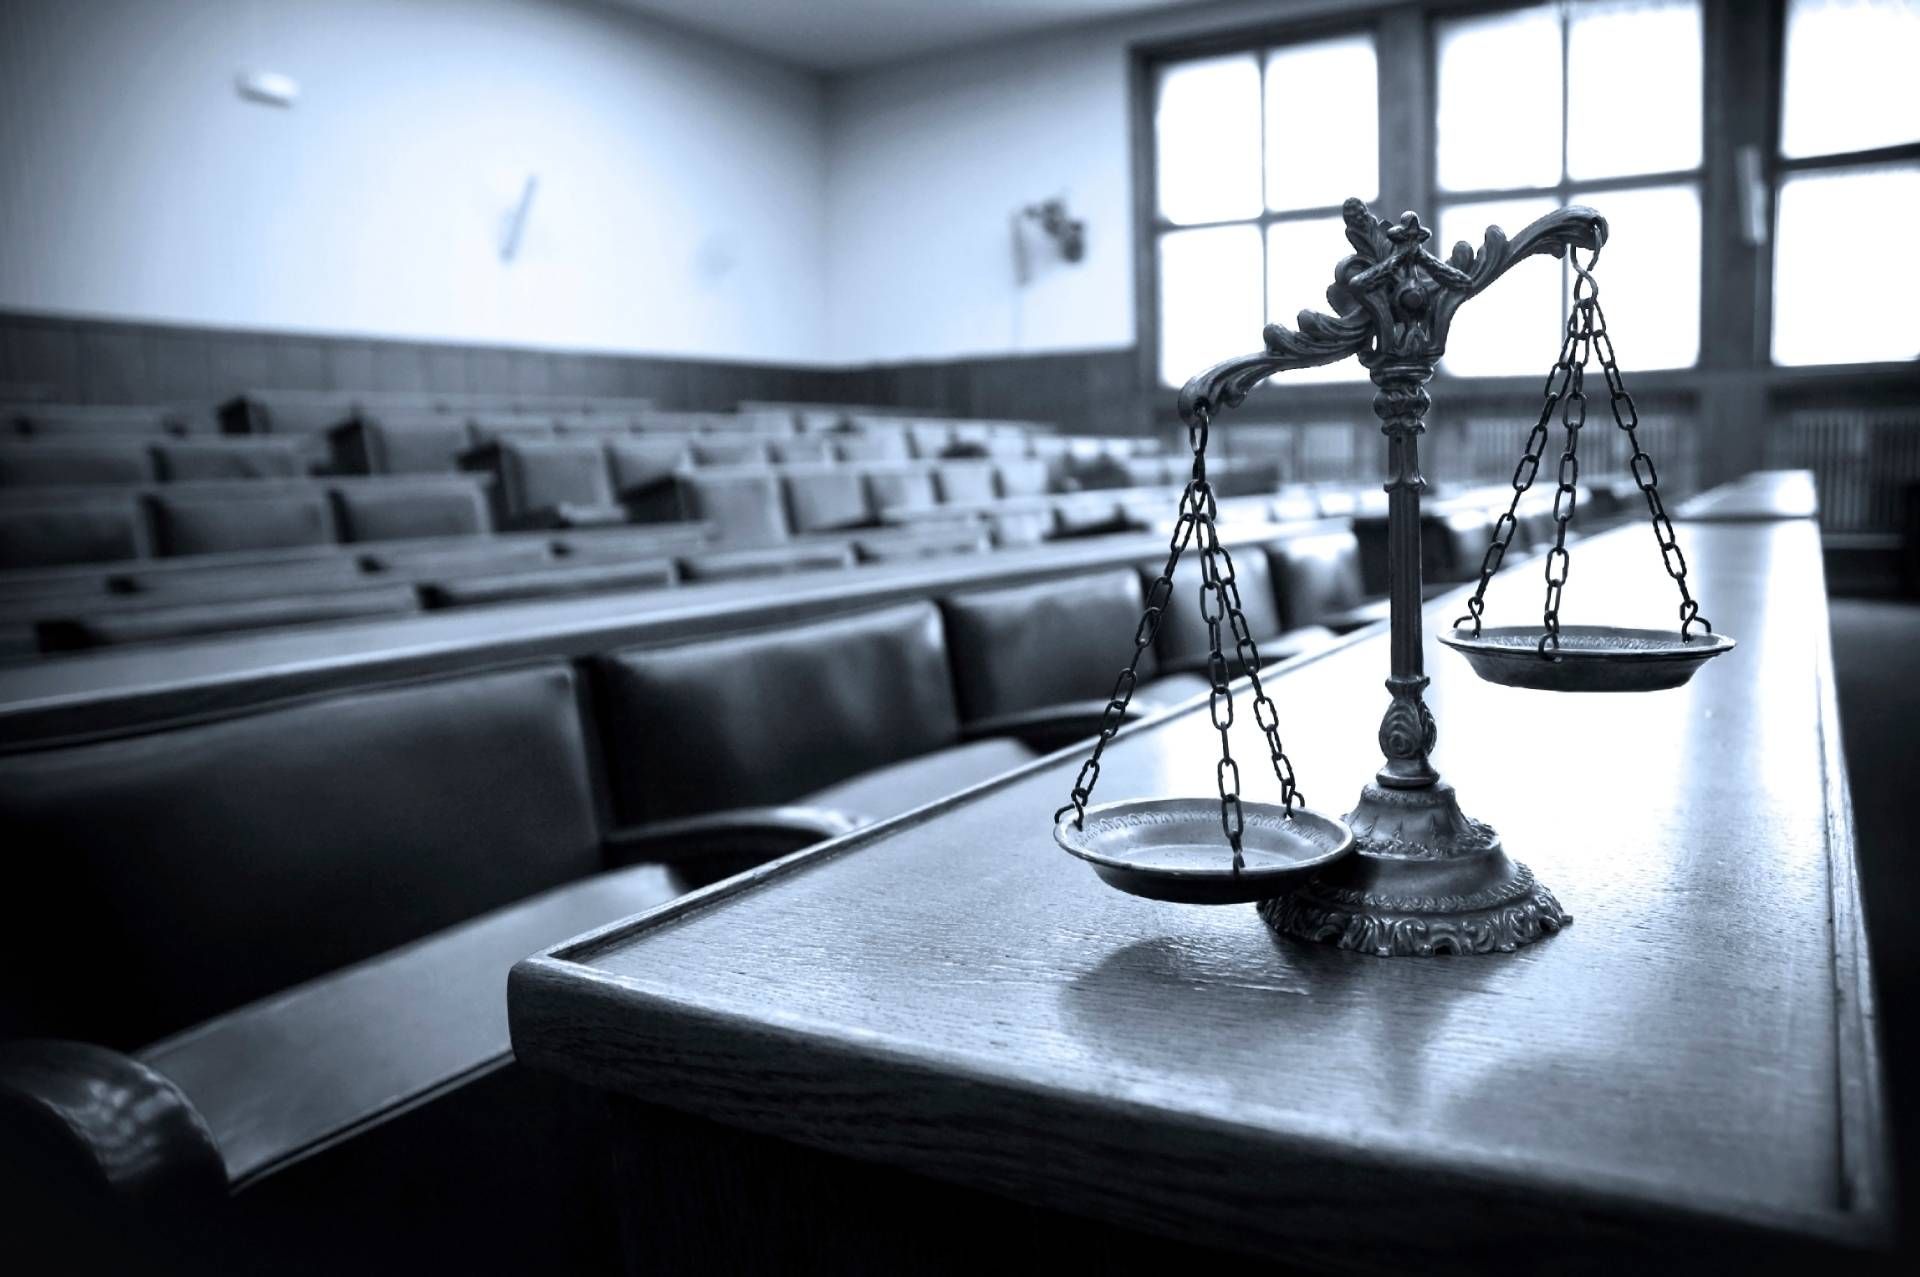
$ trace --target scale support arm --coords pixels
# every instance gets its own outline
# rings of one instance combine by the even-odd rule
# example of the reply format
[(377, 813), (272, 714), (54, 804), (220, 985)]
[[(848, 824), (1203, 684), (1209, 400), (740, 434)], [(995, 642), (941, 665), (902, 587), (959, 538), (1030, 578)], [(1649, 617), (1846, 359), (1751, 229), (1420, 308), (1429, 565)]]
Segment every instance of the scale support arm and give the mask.
[(1452, 315), (1461, 303), (1483, 291), (1520, 261), (1535, 255), (1561, 256), (1575, 246), (1598, 252), (1609, 236), (1606, 220), (1592, 208), (1575, 204), (1547, 213), (1510, 238), (1497, 226), (1488, 226), (1479, 251), (1460, 240), (1444, 261), (1425, 248), (1432, 234), (1411, 211), (1392, 222), (1373, 216), (1364, 201), (1349, 198), (1342, 208), (1347, 237), (1355, 252), (1339, 262), (1326, 297), (1335, 314), (1301, 310), (1296, 329), (1270, 323), (1263, 331), (1265, 350), (1221, 362), (1187, 381), (1177, 400), (1182, 420), (1193, 425), (1202, 409), (1210, 414), (1240, 405), (1254, 385), (1278, 373), (1335, 362), (1352, 354), (1368, 367), (1422, 365), (1429, 369), (1443, 354)]

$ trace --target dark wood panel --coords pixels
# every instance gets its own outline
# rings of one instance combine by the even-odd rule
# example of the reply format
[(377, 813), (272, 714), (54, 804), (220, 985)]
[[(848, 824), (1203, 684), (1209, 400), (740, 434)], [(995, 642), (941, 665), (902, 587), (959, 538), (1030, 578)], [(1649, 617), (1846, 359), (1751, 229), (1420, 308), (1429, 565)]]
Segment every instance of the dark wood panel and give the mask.
[(126, 403), (156, 396), (152, 390), (145, 333), (141, 329), (84, 327), (80, 331), (80, 374), (89, 400), (106, 403)]
[(235, 383), (215, 382), (214, 394), (230, 394), (241, 386), (260, 386), (298, 390), (325, 390), (334, 388), (330, 376), (327, 341), (315, 338), (290, 337), (267, 342), (266, 378), (256, 381)]
[(208, 343), (206, 334), (184, 329), (154, 329), (148, 335), (149, 391), (164, 401), (211, 402), (215, 397), (211, 376)]

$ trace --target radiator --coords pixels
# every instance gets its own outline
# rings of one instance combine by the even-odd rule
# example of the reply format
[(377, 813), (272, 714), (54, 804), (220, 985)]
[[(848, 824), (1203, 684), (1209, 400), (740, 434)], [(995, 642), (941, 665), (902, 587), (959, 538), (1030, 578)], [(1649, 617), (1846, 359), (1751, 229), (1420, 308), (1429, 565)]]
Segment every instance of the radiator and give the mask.
[(1845, 407), (1792, 410), (1767, 433), (1766, 460), (1769, 468), (1806, 468), (1814, 471), (1819, 498), (1821, 527), (1827, 531), (1854, 533), (1892, 533), (1901, 531), (1906, 487), (1920, 481), (1920, 406), (1888, 408)]

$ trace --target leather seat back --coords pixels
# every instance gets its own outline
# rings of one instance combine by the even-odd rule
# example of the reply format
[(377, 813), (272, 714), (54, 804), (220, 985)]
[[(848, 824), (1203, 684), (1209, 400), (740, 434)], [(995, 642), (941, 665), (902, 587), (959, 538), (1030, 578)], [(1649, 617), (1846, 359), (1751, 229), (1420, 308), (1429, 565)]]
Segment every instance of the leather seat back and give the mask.
[[(969, 722), (1065, 702), (1108, 698), (1118, 673), (1132, 656), (1134, 635), (1145, 607), (1139, 579), (1132, 568), (1039, 582), (1035, 584), (957, 594), (943, 601), (962, 716)], [(1157, 671), (1153, 652), (1144, 654), (1137, 673), (1143, 683)]]
[(554, 663), (290, 704), (248, 716), (0, 759), (0, 809), (7, 813), (10, 883), (0, 908), (5, 973), (0, 975), (0, 1037), (10, 1030), (71, 1036), (126, 1048), (602, 867), (574, 674), (565, 663)]
[(89, 496), (85, 501), (52, 506), (0, 508), (0, 568), (26, 568), (135, 559), (148, 553), (147, 527), (136, 500), (130, 496)]
[(208, 439), (157, 443), (154, 450), (162, 478), (171, 481), (196, 481), (250, 479), (294, 479), (306, 474), (307, 464), (297, 441), (285, 439)]
[(1322, 623), (1328, 617), (1360, 605), (1367, 597), (1362, 578), (1359, 543), (1352, 530), (1337, 531), (1287, 539), (1269, 545), (1267, 553), (1274, 580), (1274, 591), (1288, 629)]
[[(1162, 616), (1155, 646), (1163, 672), (1204, 672), (1211, 646), (1209, 629), (1200, 609), (1201, 561), (1191, 548), (1182, 557), (1173, 580), (1171, 596)], [(1274, 591), (1270, 564), (1262, 546), (1248, 545), (1236, 551), (1229, 550), (1242, 611), (1255, 644), (1280, 634), (1285, 629)], [(1222, 652), (1227, 657), (1230, 671), (1237, 674), (1236, 642), (1224, 614), (1220, 624)], [(1149, 592), (1166, 563), (1164, 556), (1140, 566), (1142, 595)]]
[(712, 524), (719, 542), (737, 545), (767, 545), (785, 542), (790, 536), (779, 478), (773, 469), (754, 467), (725, 468), (686, 471), (677, 476), (682, 512), (686, 518)]
[(144, 441), (112, 438), (84, 439), (70, 440), (58, 439), (0, 443), (0, 487), (130, 484), (146, 483), (154, 477), (151, 451)]
[(467, 478), (448, 475), (444, 477), (392, 478), (362, 483), (343, 482), (334, 486), (331, 493), (341, 540), (349, 542), (362, 542), (481, 535), (489, 530), (488, 508), (482, 485)]
[(503, 438), (497, 441), (501, 495), (507, 516), (516, 519), (569, 507), (603, 507), (613, 504), (614, 495), (604, 451), (598, 443), (582, 439), (560, 440)]
[(744, 805), (780, 804), (859, 774), (955, 743), (959, 734), (941, 618), (932, 602), (919, 602), (833, 620), (663, 648), (625, 650), (594, 659), (595, 706), (617, 813), (626, 824)]
[(239, 483), (230, 485), (180, 485), (179, 489), (159, 491), (150, 496), (160, 554), (183, 555), (272, 549), (327, 544), (335, 539), (323, 488), (315, 486)]
[(864, 526), (873, 522), (873, 513), (868, 503), (866, 490), (859, 472), (845, 466), (829, 464), (824, 465), (788, 467), (783, 474), (789, 521), (794, 531), (801, 534)]

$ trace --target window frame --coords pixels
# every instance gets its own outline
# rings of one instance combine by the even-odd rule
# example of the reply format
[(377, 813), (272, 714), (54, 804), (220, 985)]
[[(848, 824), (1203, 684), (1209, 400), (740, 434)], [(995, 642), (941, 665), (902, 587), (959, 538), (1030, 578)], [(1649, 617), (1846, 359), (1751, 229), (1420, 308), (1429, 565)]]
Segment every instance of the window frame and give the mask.
[[(1379, 11), (1281, 22), (1135, 48), (1131, 62), (1135, 188), (1136, 332), (1141, 384), (1152, 395), (1178, 389), (1159, 380), (1161, 347), (1159, 245), (1166, 233), (1236, 226), (1255, 226), (1260, 236), (1260, 276), (1264, 315), (1268, 304), (1268, 228), (1276, 223), (1340, 217), (1341, 205), (1275, 211), (1267, 206), (1265, 89), (1268, 60), (1275, 50), (1364, 34), (1372, 40), (1376, 61), (1376, 94), (1379, 106), (1385, 108), (1388, 73), (1382, 52)], [(1158, 206), (1159, 178), (1155, 115), (1159, 72), (1170, 64), (1248, 53), (1258, 57), (1262, 89), (1260, 212), (1252, 217), (1180, 224), (1163, 216)], [(1377, 202), (1390, 191), (1388, 121), (1382, 112), (1376, 139)], [(1255, 348), (1258, 334), (1249, 334), (1248, 351)], [(1333, 283), (1330, 260), (1327, 281)]]
[(1920, 141), (1789, 159), (1784, 153), (1785, 97), (1785, 71), (1790, 0), (1769, 0), (1767, 16), (1770, 24), (1766, 141), (1762, 151), (1762, 186), (1768, 203), (1764, 214), (1769, 234), (1758, 267), (1764, 283), (1758, 335), (1758, 361), (1763, 368), (1788, 378), (1817, 378), (1882, 370), (1913, 369), (1917, 361), (1863, 361), (1840, 363), (1782, 364), (1774, 359), (1775, 292), (1774, 257), (1778, 242), (1780, 198), (1785, 185), (1793, 177), (1809, 173), (1854, 169), (1858, 170), (1920, 164)]

